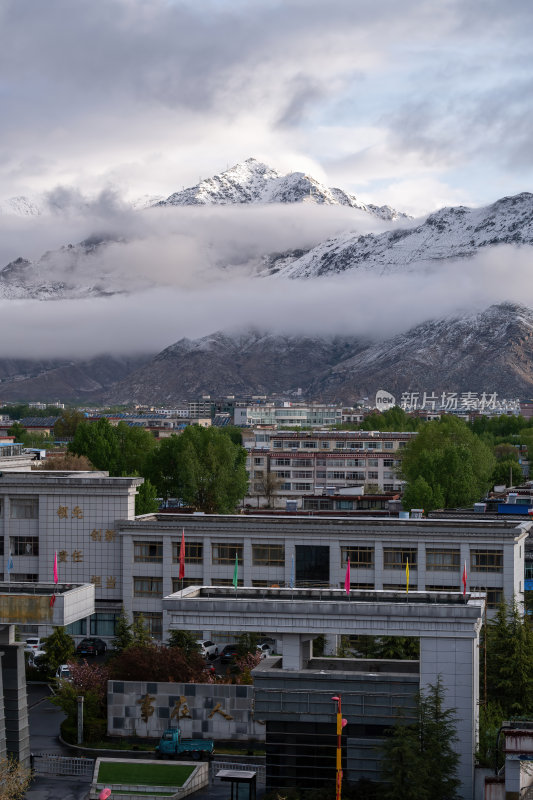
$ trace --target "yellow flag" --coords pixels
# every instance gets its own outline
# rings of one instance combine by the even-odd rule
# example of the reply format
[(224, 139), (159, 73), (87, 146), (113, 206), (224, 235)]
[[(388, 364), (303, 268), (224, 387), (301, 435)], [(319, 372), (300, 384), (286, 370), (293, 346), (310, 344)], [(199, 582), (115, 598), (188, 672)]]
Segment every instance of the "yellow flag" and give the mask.
[(406, 559), (406, 593), (408, 593), (409, 589), (409, 566), (408, 559)]

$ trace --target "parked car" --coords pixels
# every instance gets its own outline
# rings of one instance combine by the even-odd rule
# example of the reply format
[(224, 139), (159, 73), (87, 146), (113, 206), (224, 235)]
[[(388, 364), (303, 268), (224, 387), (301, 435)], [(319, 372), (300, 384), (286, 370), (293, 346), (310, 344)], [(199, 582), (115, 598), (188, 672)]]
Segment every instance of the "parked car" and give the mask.
[(207, 663), (203, 666), (202, 671), (208, 675), (216, 675), (216, 671), (215, 666), (211, 663)]
[(268, 643), (264, 642), (257, 645), (257, 650), (263, 660), (265, 657), (272, 655), (273, 651), (271, 647)]
[(107, 647), (105, 641), (99, 638), (83, 638), (75, 650), (80, 655), (98, 655), (106, 653)]
[(32, 650), (34, 651), (41, 650), (41, 642), (40, 637), (27, 637), (25, 641), (26, 642), (24, 650)]
[(212, 641), (208, 640), (197, 640), (197, 644), (199, 645), (200, 654), (206, 659), (213, 659), (218, 657), (219, 651), (218, 645)]
[(71, 675), (70, 668), (68, 664), (63, 664), (58, 667), (55, 677), (59, 680), (65, 680), (70, 681)]
[(220, 656), (221, 663), (229, 663), (234, 660), (238, 653), (238, 644), (229, 644), (224, 647)]

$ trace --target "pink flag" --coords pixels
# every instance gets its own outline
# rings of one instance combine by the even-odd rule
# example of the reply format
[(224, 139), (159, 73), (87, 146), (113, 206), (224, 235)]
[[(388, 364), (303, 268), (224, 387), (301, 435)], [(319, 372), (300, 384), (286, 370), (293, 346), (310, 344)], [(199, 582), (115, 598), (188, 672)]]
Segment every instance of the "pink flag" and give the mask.
[(347, 563), (345, 581), (344, 585), (347, 593), (348, 595), (350, 592), (350, 560), (348, 556)]
[(466, 563), (466, 559), (464, 563), (464, 568), (462, 577), (463, 589), (463, 596), (467, 595), (466, 594), (467, 574)]
[(185, 574), (185, 548), (184, 529), (182, 529), (182, 536), (180, 548), (179, 559), (179, 579), (183, 579)]
[(54, 562), (53, 575), (54, 583), (57, 584), (58, 582), (58, 577), (57, 556), (57, 552), (55, 552)]

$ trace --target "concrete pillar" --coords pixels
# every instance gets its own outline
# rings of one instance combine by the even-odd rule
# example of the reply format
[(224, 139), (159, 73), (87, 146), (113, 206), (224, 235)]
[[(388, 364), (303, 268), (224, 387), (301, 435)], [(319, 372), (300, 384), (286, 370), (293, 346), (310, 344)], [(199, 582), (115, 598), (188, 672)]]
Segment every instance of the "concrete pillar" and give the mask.
[(306, 666), (311, 656), (311, 647), (312, 637), (300, 634), (289, 634), (283, 633), (280, 638), (282, 645), (282, 664), (284, 670), (296, 671), (305, 669)]
[(420, 637), (420, 688), (424, 692), (429, 684), (435, 685), (439, 677), (444, 691), (444, 706), (455, 709), (457, 738), (455, 748), (460, 757), (458, 776), (461, 782), (460, 795), (465, 800), (472, 800), (474, 793), (474, 752), (476, 748), (478, 720), (478, 699), (479, 687), (478, 660), (479, 634), (472, 638)]
[(0, 649), (0, 759), (5, 758), (7, 753), (6, 748), (5, 714), (4, 713), (4, 695), (3, 690), (2, 669), (1, 669), (3, 661), (4, 651)]
[(374, 586), (375, 590), (383, 590), (383, 546), (381, 542), (376, 540), (374, 544)]
[(26, 686), (25, 662), (22, 642), (8, 645), (2, 644), (2, 674), (5, 720), (5, 739), (7, 752), (15, 757), (25, 766), (30, 766), (30, 750), (29, 727)]

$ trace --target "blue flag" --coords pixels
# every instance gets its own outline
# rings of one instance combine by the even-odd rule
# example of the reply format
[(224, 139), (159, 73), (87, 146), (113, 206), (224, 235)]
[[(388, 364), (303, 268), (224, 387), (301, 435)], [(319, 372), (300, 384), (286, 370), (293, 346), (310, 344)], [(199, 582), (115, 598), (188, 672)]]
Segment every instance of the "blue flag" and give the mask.
[(7, 561), (7, 570), (8, 574), (12, 572), (14, 568), (14, 566), (11, 554), (10, 554)]

